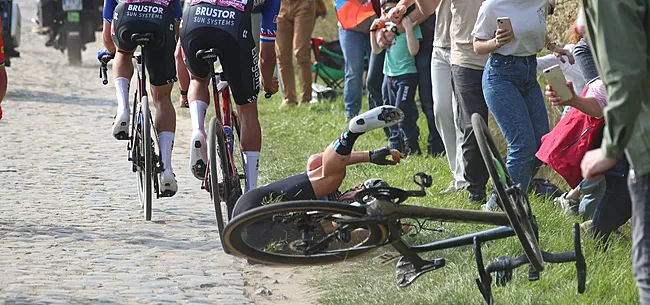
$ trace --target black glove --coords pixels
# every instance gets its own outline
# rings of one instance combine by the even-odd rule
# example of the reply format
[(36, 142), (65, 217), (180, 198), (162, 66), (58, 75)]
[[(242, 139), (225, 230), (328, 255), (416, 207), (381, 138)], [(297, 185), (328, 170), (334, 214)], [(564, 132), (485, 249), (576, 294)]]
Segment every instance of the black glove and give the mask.
[(381, 165), (387, 165), (391, 164), (391, 162), (385, 158), (392, 156), (391, 155), (390, 150), (388, 147), (384, 147), (371, 151), (369, 151), (370, 161), (371, 163)]

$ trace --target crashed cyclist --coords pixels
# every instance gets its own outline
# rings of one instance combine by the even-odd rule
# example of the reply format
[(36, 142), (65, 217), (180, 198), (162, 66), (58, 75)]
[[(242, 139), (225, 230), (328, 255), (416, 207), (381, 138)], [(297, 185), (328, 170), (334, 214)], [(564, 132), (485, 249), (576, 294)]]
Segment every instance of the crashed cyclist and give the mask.
[(279, 200), (284, 201), (325, 199), (335, 201), (351, 201), (358, 188), (365, 188), (383, 186), (388, 186), (385, 182), (379, 179), (370, 179), (354, 189), (339, 196), (337, 191), (346, 175), (346, 167), (350, 165), (368, 162), (380, 165), (397, 165), (403, 156), (399, 151), (385, 147), (371, 151), (352, 151), (355, 141), (363, 134), (371, 130), (391, 126), (403, 120), (404, 115), (401, 110), (393, 106), (379, 106), (359, 115), (350, 121), (348, 130), (343, 133), (321, 153), (310, 156), (308, 160), (306, 172), (286, 178), (248, 192), (241, 196), (233, 209), (233, 217), (260, 206), (265, 202)]
[(114, 55), (113, 72), (118, 106), (112, 129), (113, 136), (119, 140), (127, 140), (130, 114), (129, 93), (131, 79), (134, 73), (133, 54), (137, 46), (131, 39), (132, 33), (154, 33), (156, 38), (145, 50), (146, 62), (146, 68), (149, 74), (149, 81), (151, 85), (151, 95), (157, 110), (154, 122), (157, 131), (163, 166), (163, 170), (160, 176), (160, 182), (161, 196), (168, 197), (174, 196), (178, 188), (171, 161), (176, 124), (176, 113), (171, 101), (171, 92), (173, 84), (176, 80), (176, 71), (174, 63), (174, 56), (175, 44), (178, 37), (178, 28), (182, 13), (179, 0), (105, 0), (103, 11), (104, 24), (103, 29), (104, 47), (98, 51), (98, 59), (110, 54)]

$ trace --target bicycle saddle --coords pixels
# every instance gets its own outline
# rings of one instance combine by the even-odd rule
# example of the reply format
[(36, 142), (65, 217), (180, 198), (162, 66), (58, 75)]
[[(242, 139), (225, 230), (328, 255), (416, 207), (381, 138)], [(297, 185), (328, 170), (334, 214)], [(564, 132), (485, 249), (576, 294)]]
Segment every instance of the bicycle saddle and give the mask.
[(218, 50), (214, 48), (209, 48), (211, 49), (202, 49), (196, 52), (196, 58), (200, 60), (212, 61), (212, 62), (216, 61), (216, 60), (218, 56)]
[(154, 40), (155, 36), (153, 33), (133, 33), (131, 36), (131, 41), (135, 43), (140, 45), (148, 43)]

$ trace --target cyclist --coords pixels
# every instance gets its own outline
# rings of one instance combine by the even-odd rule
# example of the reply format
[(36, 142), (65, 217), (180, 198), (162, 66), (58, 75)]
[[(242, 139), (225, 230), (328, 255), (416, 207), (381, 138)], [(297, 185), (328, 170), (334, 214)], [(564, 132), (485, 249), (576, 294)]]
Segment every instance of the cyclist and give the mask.
[[(256, 46), (260, 51), (260, 62), (262, 74), (262, 84), (270, 83), (275, 81), (272, 75), (272, 68), (275, 64), (275, 41), (277, 29), (276, 19), (280, 8), (280, 0), (256, 0), (253, 5), (251, 23), (251, 28), (260, 27), (260, 31), (253, 31), (253, 36)], [(190, 78), (185, 63), (180, 41), (179, 40), (175, 53), (180, 93), (180, 107), (188, 108), (189, 104), (187, 96)], [(192, 0), (186, 0), (184, 10), (189, 6)]]
[[(259, 80), (258, 55), (251, 32), (251, 13), (254, 1), (224, 0), (193, 0), (183, 17), (181, 32), (181, 43), (187, 67), (191, 75), (188, 97), (193, 130), (190, 149), (190, 169), (196, 178), (203, 180), (207, 162), (207, 148), (205, 144), (206, 135), (204, 127), (205, 114), (210, 98), (208, 87), (212, 68), (204, 61), (197, 58), (195, 54), (202, 49), (214, 48), (219, 50), (220, 61), (234, 98), (241, 122), (241, 143), (247, 175), (246, 180), (245, 191), (256, 188), (258, 163), (261, 146), (261, 132), (256, 103), (260, 85)], [(274, 64), (262, 61), (265, 92), (275, 93), (278, 89), (277, 81), (272, 79)], [(266, 42), (262, 51), (273, 52), (273, 48)], [(264, 52), (262, 58), (274, 58), (274, 55)]]
[(244, 212), (260, 206), (266, 201), (278, 199), (273, 197), (280, 197), (284, 201), (325, 199), (335, 201), (351, 201), (358, 189), (388, 185), (380, 179), (373, 178), (340, 196), (338, 190), (346, 174), (346, 167), (355, 164), (369, 162), (380, 165), (397, 165), (403, 156), (399, 151), (385, 147), (371, 151), (360, 151), (352, 152), (353, 145), (359, 136), (368, 131), (393, 125), (403, 120), (404, 114), (399, 108), (392, 106), (379, 106), (357, 116), (350, 121), (348, 130), (343, 133), (322, 152), (309, 157), (307, 164), (306, 172), (286, 178), (248, 192), (241, 196), (234, 208), (233, 213), (234, 217)]
[(150, 32), (156, 35), (155, 41), (150, 43), (145, 50), (146, 62), (146, 68), (149, 73), (149, 81), (151, 85), (151, 94), (157, 110), (154, 124), (157, 129), (163, 167), (163, 171), (160, 175), (160, 185), (162, 197), (171, 197), (176, 193), (178, 188), (171, 161), (176, 123), (176, 113), (171, 101), (172, 84), (176, 81), (176, 73), (174, 63), (174, 49), (178, 33), (178, 27), (182, 14), (179, 0), (106, 0), (103, 9), (104, 26), (103, 31), (104, 48), (99, 49), (98, 58), (110, 54), (114, 54), (113, 73), (118, 105), (117, 112), (113, 125), (112, 132), (114, 137), (119, 140), (128, 140), (128, 132), (130, 112), (129, 101), (129, 87), (134, 71), (132, 61), (132, 57), (137, 45), (131, 41), (131, 34), (138, 32)]

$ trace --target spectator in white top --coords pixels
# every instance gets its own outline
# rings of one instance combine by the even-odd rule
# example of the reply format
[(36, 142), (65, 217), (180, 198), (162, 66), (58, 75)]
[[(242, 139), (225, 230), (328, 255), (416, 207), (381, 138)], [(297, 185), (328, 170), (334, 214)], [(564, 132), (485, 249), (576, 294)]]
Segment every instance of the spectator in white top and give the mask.
[[(483, 90), (486, 102), (508, 144), (508, 152), (506, 162), (507, 168), (515, 184), (519, 184), (526, 193), (538, 166), (542, 164), (534, 156), (541, 144), (541, 137), (550, 130), (543, 94), (537, 80), (537, 65), (536, 54), (545, 46), (559, 57), (566, 55), (573, 64), (573, 58), (570, 52), (548, 42), (546, 23), (547, 14), (551, 5), (547, 0), (485, 0), (482, 5), (472, 34), (474, 49), (479, 54), (490, 54), (483, 75)], [(497, 21), (501, 17), (509, 17), (513, 30), (499, 29)], [(492, 196), (484, 208), (491, 210), (497, 207), (496, 197)]]

